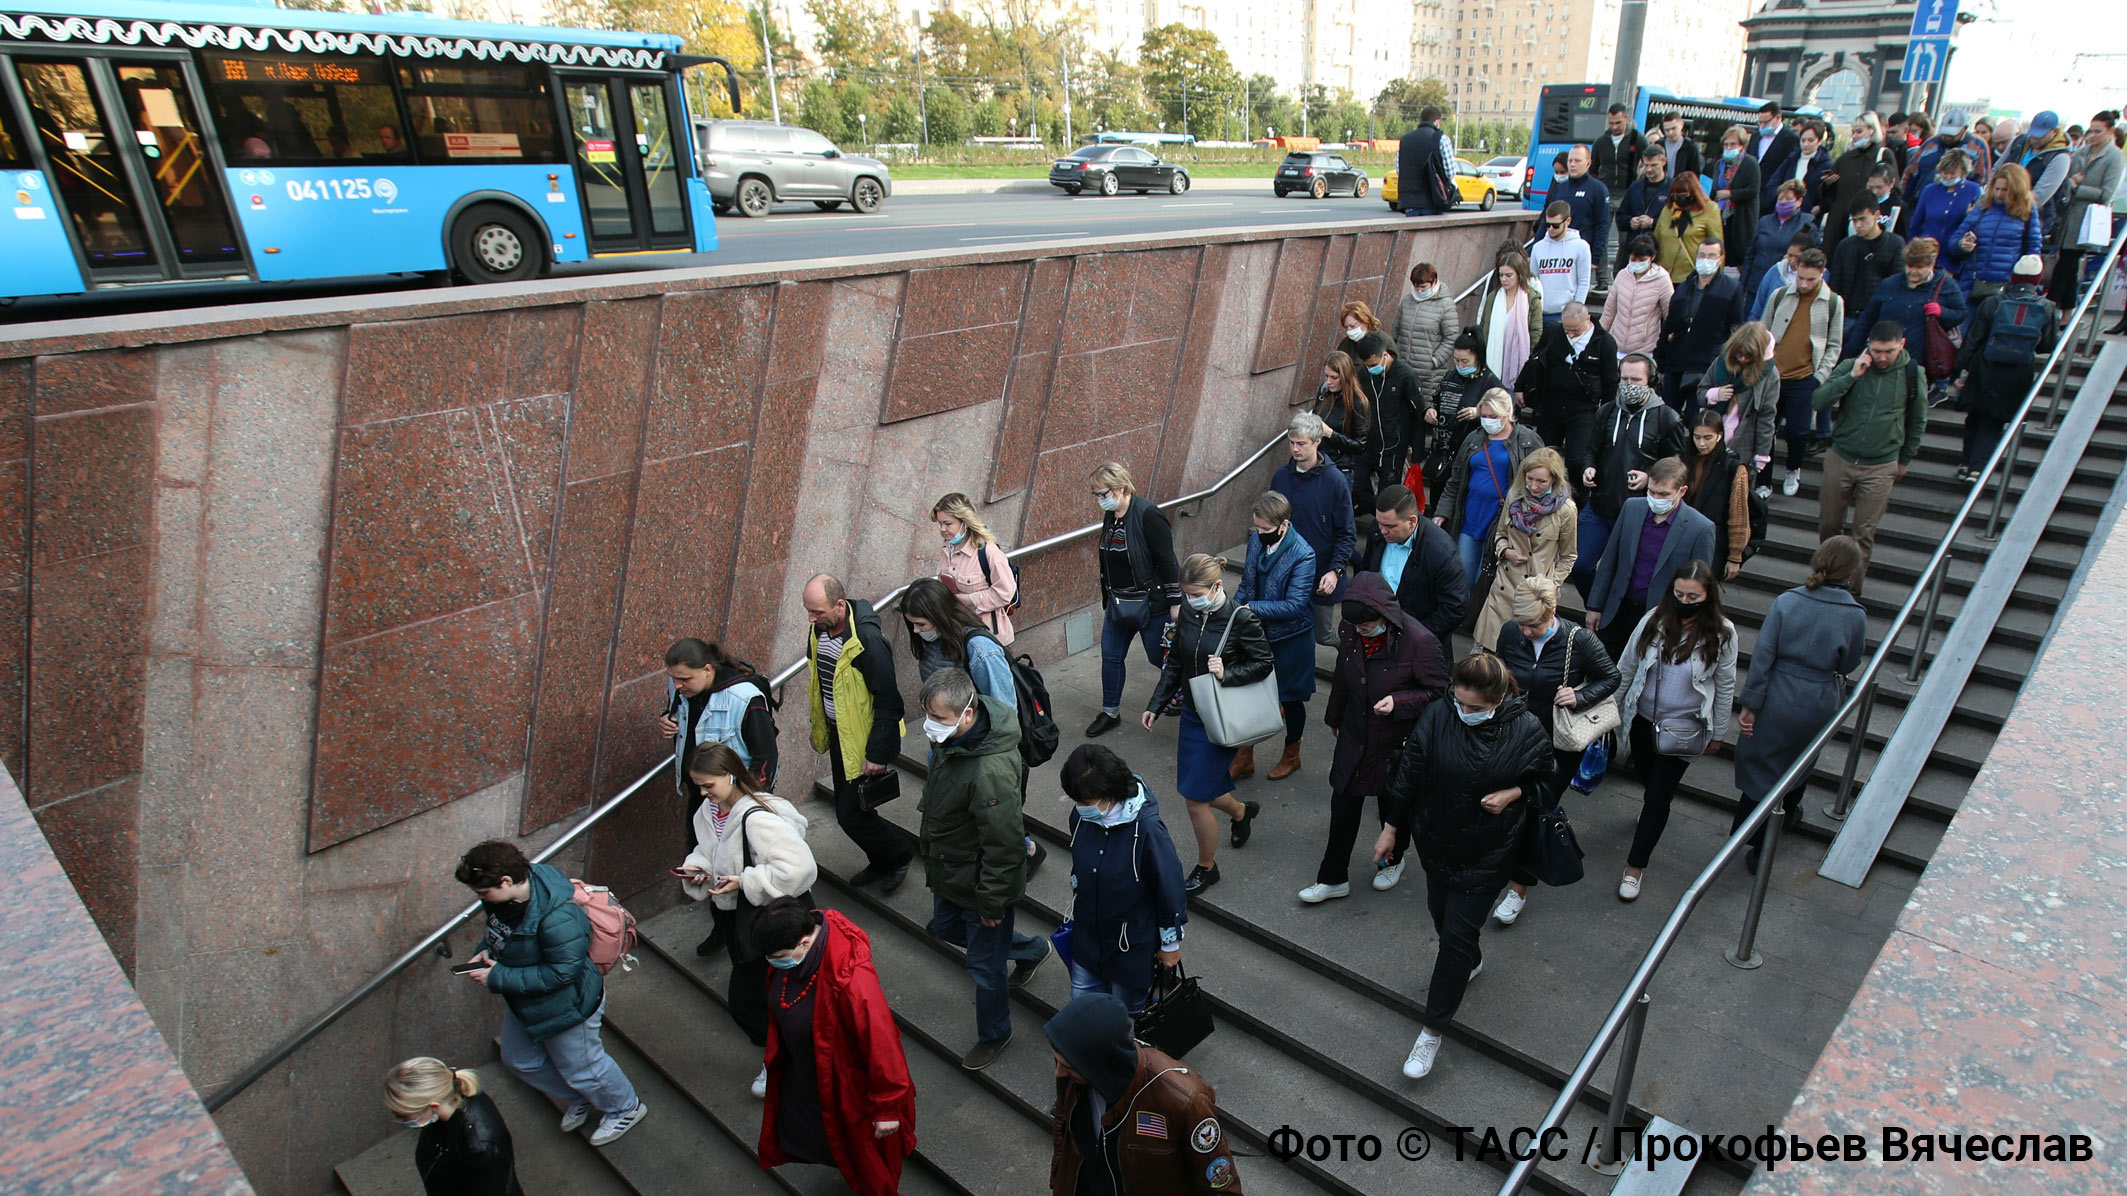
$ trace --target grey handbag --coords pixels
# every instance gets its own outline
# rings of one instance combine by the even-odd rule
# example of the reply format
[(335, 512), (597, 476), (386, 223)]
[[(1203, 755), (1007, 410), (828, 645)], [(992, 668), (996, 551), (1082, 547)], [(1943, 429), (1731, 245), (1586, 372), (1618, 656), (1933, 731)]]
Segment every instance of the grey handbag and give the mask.
[[(1189, 687), (1198, 714), (1204, 724), (1207, 737), (1213, 744), (1230, 748), (1250, 747), (1284, 731), (1284, 720), (1278, 697), (1278, 683), (1274, 670), (1254, 683), (1229, 687), (1208, 673), (1190, 678)], [(1213, 655), (1223, 655), (1227, 639), (1238, 616), (1238, 611), (1231, 614)]]
[[(1710, 739), (1710, 726), (1695, 715), (1682, 719), (1660, 719), (1655, 724), (1657, 753), (1665, 756), (1694, 757), (1703, 755)], [(1660, 688), (1666, 669), (1658, 657), (1655, 666), (1657, 677), (1656, 710), (1661, 710)]]

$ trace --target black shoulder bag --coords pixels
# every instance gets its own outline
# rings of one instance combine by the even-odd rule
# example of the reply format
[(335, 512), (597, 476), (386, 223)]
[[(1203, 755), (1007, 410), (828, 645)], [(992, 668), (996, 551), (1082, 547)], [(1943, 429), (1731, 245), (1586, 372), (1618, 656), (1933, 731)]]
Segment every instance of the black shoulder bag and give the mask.
[(1145, 1010), (1134, 1018), (1134, 1034), (1140, 1040), (1179, 1060), (1215, 1030), (1209, 1000), (1197, 979), (1186, 975), (1180, 963), (1172, 968), (1158, 968), (1149, 1002)]

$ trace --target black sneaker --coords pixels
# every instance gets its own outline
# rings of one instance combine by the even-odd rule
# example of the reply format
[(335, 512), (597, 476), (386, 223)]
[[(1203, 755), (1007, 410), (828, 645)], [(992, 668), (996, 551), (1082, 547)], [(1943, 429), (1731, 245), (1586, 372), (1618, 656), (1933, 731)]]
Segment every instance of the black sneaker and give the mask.
[(1198, 864), (1191, 872), (1185, 881), (1185, 894), (1194, 895), (1219, 882), (1220, 875), (1216, 866), (1206, 867)]
[(905, 862), (881, 879), (880, 890), (883, 894), (890, 894), (896, 891), (904, 882), (908, 875), (911, 865)]
[(719, 926), (706, 938), (697, 945), (695, 952), (699, 957), (710, 957), (725, 949), (730, 937), (723, 927)]
[(1255, 822), (1260, 812), (1261, 806), (1256, 800), (1244, 803), (1245, 818), (1232, 822), (1230, 840), (1235, 848), (1245, 847), (1252, 833)]
[(961, 1065), (965, 1070), (976, 1071), (982, 1070), (994, 1062), (1010, 1044), (1012, 1036), (1008, 1035), (1003, 1042), (992, 1044), (978, 1043), (967, 1051), (961, 1058)]
[(1011, 989), (1020, 989), (1030, 982), (1032, 977), (1039, 967), (1051, 957), (1053, 951), (1047, 940), (1036, 940), (1041, 942), (1043, 955), (1031, 960), (1014, 961), (1008, 982)]
[(1102, 711), (1088, 726), (1085, 733), (1088, 738), (1099, 737), (1121, 725), (1121, 720), (1118, 715)]
[(1041, 865), (1049, 856), (1045, 846), (1037, 840), (1034, 844), (1034, 850), (1027, 858), (1027, 876), (1030, 881), (1038, 870)]
[(874, 883), (880, 879), (884, 873), (875, 866), (868, 864), (848, 878), (848, 883), (853, 887), (860, 887)]

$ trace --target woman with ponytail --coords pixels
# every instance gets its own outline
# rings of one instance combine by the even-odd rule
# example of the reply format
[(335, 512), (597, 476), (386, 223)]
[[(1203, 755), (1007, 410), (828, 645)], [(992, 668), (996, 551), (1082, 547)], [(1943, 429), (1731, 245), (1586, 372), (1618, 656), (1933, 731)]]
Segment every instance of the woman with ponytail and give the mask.
[(404, 1126), (420, 1130), (414, 1158), (426, 1196), (524, 1196), (514, 1169), (514, 1151), (511, 1136), (491, 1098), (483, 1094), (478, 1076), (470, 1070), (455, 1070), (436, 1058), (418, 1057), (400, 1063), (385, 1076), (385, 1108)]

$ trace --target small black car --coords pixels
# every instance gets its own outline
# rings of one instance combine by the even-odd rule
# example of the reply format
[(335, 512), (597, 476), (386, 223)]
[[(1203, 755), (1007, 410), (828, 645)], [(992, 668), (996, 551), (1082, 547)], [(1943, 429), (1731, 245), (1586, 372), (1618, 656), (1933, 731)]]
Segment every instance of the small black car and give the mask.
[(1147, 150), (1136, 146), (1111, 144), (1084, 147), (1053, 163), (1048, 181), (1072, 195), (1091, 189), (1107, 197), (1127, 189), (1142, 194), (1157, 190), (1179, 195), (1188, 191), (1190, 180), (1185, 168), (1162, 160)]
[(1365, 197), (1371, 183), (1366, 172), (1335, 153), (1315, 152), (1294, 152), (1288, 154), (1278, 168), (1273, 179), (1274, 192), (1279, 198), (1295, 192), (1305, 192), (1317, 200), (1333, 194), (1348, 194), (1354, 197)]

